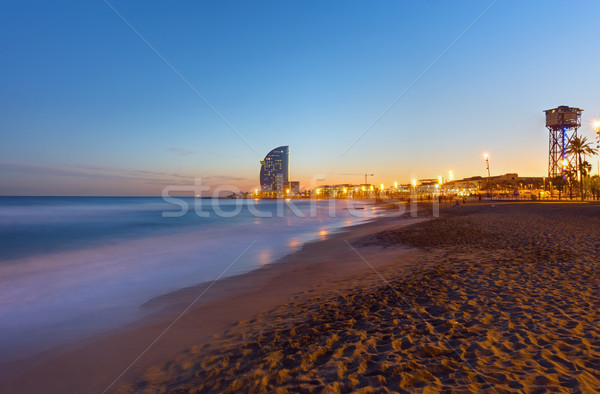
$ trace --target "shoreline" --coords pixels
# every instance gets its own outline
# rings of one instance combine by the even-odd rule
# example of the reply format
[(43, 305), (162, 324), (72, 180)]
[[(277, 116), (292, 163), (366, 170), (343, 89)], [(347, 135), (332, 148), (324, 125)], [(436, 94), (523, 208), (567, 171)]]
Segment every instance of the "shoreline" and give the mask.
[[(358, 239), (353, 245), (366, 255), (371, 247), (388, 249), (397, 262), (377, 267), (380, 277), (356, 275), (344, 284), (262, 313), (252, 321), (242, 322), (214, 340), (214, 346), (192, 347), (172, 358), (154, 364), (135, 379), (115, 387), (115, 392), (338, 392), (409, 391), (596, 392), (600, 386), (600, 279), (597, 274), (600, 263), (597, 249), (600, 244), (600, 207), (596, 204), (532, 204), (469, 205), (460, 209), (444, 210), (445, 217), (407, 227), (384, 230)], [(405, 255), (407, 245), (416, 248)]]
[(163, 335), (165, 329), (207, 286), (196, 286), (150, 300), (147, 307), (157, 310), (152, 319), (51, 354), (41, 355), (25, 372), (0, 385), (1, 392), (105, 392), (189, 392), (357, 391), (384, 388), (394, 391), (419, 390), (518, 391), (557, 390), (592, 391), (600, 386), (600, 278), (596, 275), (600, 262), (596, 249), (600, 243), (600, 204), (521, 203), (469, 204), (457, 209), (444, 204), (436, 221), (424, 208), (420, 217), (379, 218), (322, 241), (311, 242), (275, 264), (215, 283), (207, 294)]
[[(302, 297), (302, 293), (315, 292), (331, 287), (329, 282), (353, 275), (358, 271), (371, 270), (362, 261), (360, 266), (345, 264), (345, 273), (335, 272), (339, 267), (331, 266), (335, 251), (348, 246), (340, 243), (345, 239), (353, 239), (393, 227), (410, 225), (427, 219), (421, 218), (412, 218), (402, 215), (402, 217), (379, 217), (367, 222), (343, 228), (331, 234), (324, 240), (315, 240), (305, 243), (300, 250), (256, 270), (183, 289), (149, 299), (139, 309), (146, 309), (149, 315), (129, 325), (48, 350), (41, 354), (2, 364), (0, 392), (31, 391), (42, 389), (46, 392), (85, 391), (103, 391), (117, 375), (150, 343), (179, 312), (183, 310), (208, 287), (210, 288), (172, 330), (174, 338), (162, 344), (158, 343), (128, 374), (135, 375), (143, 371), (144, 367), (167, 357), (175, 357), (177, 353), (201, 342), (208, 343), (213, 335), (223, 332), (231, 325), (289, 301), (292, 297)], [(213, 316), (209, 322), (197, 316)], [(86, 355), (94, 354), (96, 358), (92, 363)], [(193, 334), (186, 332), (191, 326), (195, 327)], [(36, 382), (43, 382), (43, 386), (36, 386)], [(69, 370), (69, 376), (64, 375), (64, 370)]]
[[(168, 220), (152, 221), (147, 216), (156, 216), (156, 205), (134, 202), (125, 209), (122, 201), (107, 206), (80, 204), (68, 204), (90, 213), (90, 219), (83, 221), (90, 233), (101, 237), (68, 237), (59, 231), (56, 238), (65, 240), (43, 254), (45, 242), (31, 243), (28, 254), (3, 259), (0, 281), (4, 280), (2, 312), (6, 311), (0, 331), (4, 335), (0, 347), (0, 364), (19, 358), (24, 358), (61, 345), (131, 324), (153, 309), (139, 307), (153, 298), (187, 287), (214, 280), (247, 246), (252, 245), (223, 276), (239, 275), (272, 263), (295, 251), (310, 240), (319, 239), (340, 229), (373, 219), (352, 216), (341, 209), (332, 217), (321, 218), (321, 202), (314, 219), (256, 219), (238, 218), (209, 221), (207, 226), (191, 225), (184, 220), (172, 223)], [(118, 220), (105, 220), (97, 215), (97, 210), (113, 212), (123, 209), (133, 217), (122, 225), (132, 233), (106, 236), (111, 231), (94, 231), (94, 226), (110, 228), (121, 225)], [(141, 217), (156, 225), (145, 226), (137, 233), (138, 212), (151, 212)], [(52, 203), (50, 212), (43, 210), (35, 213), (47, 215), (57, 207), (64, 213), (66, 208)], [(47, 236), (52, 240), (51, 230), (30, 238), (43, 239)], [(269, 204), (259, 209), (275, 213), (275, 205)], [(63, 227), (70, 229), (80, 224), (75, 219)], [(17, 239), (16, 245), (26, 245), (27, 239)], [(282, 211), (282, 216), (291, 215), (286, 211)], [(368, 210), (374, 216), (378, 212)]]

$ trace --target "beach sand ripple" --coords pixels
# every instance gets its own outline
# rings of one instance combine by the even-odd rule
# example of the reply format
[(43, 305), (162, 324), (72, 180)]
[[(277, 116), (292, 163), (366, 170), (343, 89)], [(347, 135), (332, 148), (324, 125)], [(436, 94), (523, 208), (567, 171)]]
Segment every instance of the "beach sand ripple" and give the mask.
[(397, 274), (392, 266), (381, 272), (387, 283), (379, 278), (366, 278), (357, 286), (305, 297), (262, 314), (252, 321), (239, 323), (209, 346), (191, 348), (177, 359), (148, 369), (146, 375), (122, 389), (150, 392), (236, 392), (386, 392), (442, 390), (503, 392), (600, 391), (600, 281), (598, 252), (600, 245), (600, 205), (499, 204), (464, 207), (457, 211), (448, 210), (444, 217), (399, 230), (391, 230), (364, 238), (354, 244), (359, 250), (370, 248), (416, 247), (420, 252), (411, 255), (417, 268), (409, 274)]

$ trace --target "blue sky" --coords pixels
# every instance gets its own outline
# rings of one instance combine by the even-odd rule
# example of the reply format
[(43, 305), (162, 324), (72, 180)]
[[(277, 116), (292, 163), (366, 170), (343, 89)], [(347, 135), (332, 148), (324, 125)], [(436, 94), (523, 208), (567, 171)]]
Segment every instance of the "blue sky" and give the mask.
[[(600, 49), (599, 2), (543, 2), (497, 1), (465, 32), (493, 1), (435, 2), (152, 2), (116, 1), (6, 3), (0, 16), (0, 194), (63, 195), (158, 195), (167, 184), (191, 184), (198, 176), (208, 185), (231, 184), (248, 191), (258, 184), (259, 160), (274, 147), (289, 144), (292, 177), (307, 186), (316, 174), (326, 174), (320, 184), (359, 182), (364, 178), (339, 174), (373, 172), (373, 183), (407, 183), (411, 177), (430, 178), (453, 171), (457, 178), (485, 174), (482, 152), (489, 152), (492, 173), (517, 172), (522, 175), (541, 176), (547, 172), (547, 138), (542, 110), (565, 104), (584, 108), (582, 134), (593, 137), (590, 121), (600, 114)], [(114, 12), (109, 3), (167, 60), (186, 82)], [(196, 92), (206, 100), (235, 130), (222, 120)]]

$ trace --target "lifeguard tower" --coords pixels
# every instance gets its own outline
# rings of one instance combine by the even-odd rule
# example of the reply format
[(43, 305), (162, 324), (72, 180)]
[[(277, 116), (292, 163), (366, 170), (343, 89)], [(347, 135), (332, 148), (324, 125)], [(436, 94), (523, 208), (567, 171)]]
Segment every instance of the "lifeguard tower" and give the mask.
[(567, 149), (572, 139), (577, 136), (577, 131), (581, 124), (581, 115), (583, 109), (565, 106), (560, 106), (553, 109), (545, 110), (546, 118), (546, 127), (549, 131), (549, 152), (548, 177), (551, 178), (558, 176), (564, 176), (564, 172), (568, 167), (576, 169), (577, 163), (575, 155), (567, 154)]

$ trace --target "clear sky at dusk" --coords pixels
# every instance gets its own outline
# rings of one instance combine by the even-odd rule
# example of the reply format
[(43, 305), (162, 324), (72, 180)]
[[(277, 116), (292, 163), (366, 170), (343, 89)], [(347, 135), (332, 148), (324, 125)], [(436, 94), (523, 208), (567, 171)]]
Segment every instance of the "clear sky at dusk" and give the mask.
[[(5, 2), (0, 19), (0, 195), (158, 195), (166, 184), (191, 184), (196, 177), (213, 186), (228, 183), (247, 191), (258, 185), (259, 161), (275, 146), (290, 145), (291, 178), (306, 186), (315, 174), (327, 175), (319, 184), (362, 183), (363, 177), (340, 174), (373, 172), (373, 183), (408, 182), (411, 177), (434, 178), (453, 170), (456, 178), (485, 174), (482, 152), (489, 152), (492, 174), (515, 172), (525, 176), (541, 176), (547, 173), (548, 134), (544, 127), (543, 110), (561, 105), (584, 108), (582, 134), (593, 138), (590, 122), (600, 114), (600, 2), (546, 1), (490, 1), (380, 2), (232, 1), (177, 2), (99, 1)], [(144, 38), (138, 36), (111, 6)]]

